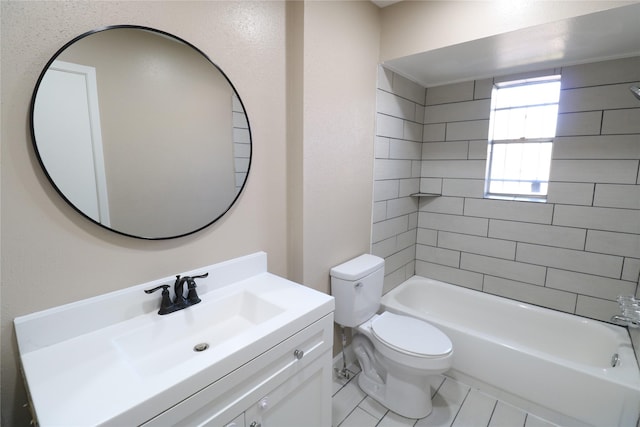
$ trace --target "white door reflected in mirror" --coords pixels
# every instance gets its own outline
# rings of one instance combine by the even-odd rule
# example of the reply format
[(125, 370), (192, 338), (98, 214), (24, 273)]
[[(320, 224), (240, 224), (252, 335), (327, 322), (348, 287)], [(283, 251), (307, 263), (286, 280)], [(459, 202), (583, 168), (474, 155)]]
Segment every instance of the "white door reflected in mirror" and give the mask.
[(68, 199), (73, 200), (78, 209), (95, 221), (110, 226), (107, 188), (105, 173), (97, 86), (95, 68), (61, 61), (54, 61), (45, 75), (41, 84), (42, 96), (38, 97), (34, 107), (34, 120), (38, 125), (34, 129), (36, 137), (40, 143), (38, 147), (41, 155), (47, 158), (47, 172)]

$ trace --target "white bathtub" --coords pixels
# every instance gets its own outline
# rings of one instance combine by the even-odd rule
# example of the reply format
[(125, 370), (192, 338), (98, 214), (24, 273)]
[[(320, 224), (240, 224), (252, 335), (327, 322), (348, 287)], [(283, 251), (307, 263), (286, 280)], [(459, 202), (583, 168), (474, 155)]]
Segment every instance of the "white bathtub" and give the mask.
[[(497, 393), (497, 397), (563, 426), (635, 427), (640, 413), (640, 374), (628, 333), (624, 328), (495, 296), (426, 278), (414, 276), (385, 295), (381, 301), (385, 310), (421, 318), (437, 326), (450, 337), (454, 346), (454, 362), (450, 375), (492, 393)], [(613, 368), (611, 362), (615, 353), (619, 356), (617, 365)]]

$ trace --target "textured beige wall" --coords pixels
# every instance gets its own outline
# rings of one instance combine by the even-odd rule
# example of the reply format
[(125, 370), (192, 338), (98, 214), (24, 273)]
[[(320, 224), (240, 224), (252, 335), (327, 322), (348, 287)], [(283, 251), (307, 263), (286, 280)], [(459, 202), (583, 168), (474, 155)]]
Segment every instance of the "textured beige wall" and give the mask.
[[(17, 316), (145, 282), (150, 280), (261, 250), (269, 253), (269, 270), (277, 274), (286, 275), (286, 216), (283, 211), (286, 202), (285, 35), (285, 4), (281, 2), (10, 2), (2, 1), (2, 42), (1, 87), (2, 99), (1, 160), (1, 298), (2, 426), (28, 426), (27, 412), (19, 406), (27, 400), (18, 372), (17, 352), (12, 321)], [(30, 98), (39, 73), (51, 56), (67, 41), (86, 31), (107, 25), (124, 23), (144, 25), (170, 32), (194, 44), (212, 58), (230, 77), (245, 103), (253, 133), (254, 157), (248, 183), (236, 206), (219, 222), (195, 235), (168, 241), (144, 241), (121, 236), (101, 229), (72, 210), (55, 192), (40, 169), (31, 146), (28, 124)]]
[(287, 207), (288, 229), (288, 274), (290, 279), (299, 282), (303, 282), (303, 217), (302, 213), (303, 205), (303, 154), (304, 150), (303, 137), (303, 64), (304, 36), (304, 16), (305, 2), (287, 2), (286, 11), (287, 40), (286, 44), (287, 68)]
[[(379, 10), (369, 2), (310, 2), (287, 5), (283, 2), (69, 2), (2, 2), (2, 209), (0, 213), (2, 221), (2, 424), (20, 426), (28, 422), (26, 412), (19, 407), (26, 399), (17, 370), (16, 347), (12, 321), (16, 316), (115, 290), (185, 270), (260, 250), (268, 251), (270, 271), (293, 278), (319, 290), (329, 291), (329, 267), (369, 250), (372, 190), (376, 68), (378, 60)], [(37, 77), (50, 56), (68, 40), (90, 29), (117, 23), (134, 23), (168, 31), (190, 42), (205, 52), (230, 76), (246, 106), (253, 132), (254, 158), (247, 188), (232, 211), (217, 224), (195, 235), (171, 241), (140, 241), (104, 231), (78, 215), (59, 198), (40, 170), (32, 150), (28, 130), (29, 99)]]
[(381, 62), (393, 59), (516, 30), (523, 28), (596, 12), (635, 3), (635, 1), (404, 1), (382, 9), (382, 37), (380, 47), (380, 56)]
[[(290, 3), (287, 8), (288, 34), (288, 113), (291, 120), (288, 126), (289, 250), (289, 270), (291, 278), (324, 292), (330, 293), (330, 268), (360, 254), (370, 251), (373, 180), (373, 157), (375, 122), (375, 94), (379, 48), (379, 10), (369, 1), (343, 2), (310, 1)], [(340, 337), (336, 334), (334, 341), (334, 354), (342, 348)]]
[(303, 214), (303, 282), (329, 293), (329, 268), (370, 250), (371, 220), (373, 185), (373, 162), (376, 86), (379, 39), (379, 10), (370, 2), (317, 2), (305, 2), (304, 14), (303, 117), (303, 151), (302, 156)]

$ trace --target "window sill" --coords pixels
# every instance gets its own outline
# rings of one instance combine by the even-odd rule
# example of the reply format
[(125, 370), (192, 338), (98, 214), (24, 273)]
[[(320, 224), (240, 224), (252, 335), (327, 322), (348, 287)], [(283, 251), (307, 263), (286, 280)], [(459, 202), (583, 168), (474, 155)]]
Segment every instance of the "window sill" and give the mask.
[(514, 201), (531, 202), (546, 203), (547, 201), (546, 196), (542, 196), (538, 197), (534, 196), (518, 195), (503, 195), (489, 194), (485, 194), (483, 198), (488, 199)]

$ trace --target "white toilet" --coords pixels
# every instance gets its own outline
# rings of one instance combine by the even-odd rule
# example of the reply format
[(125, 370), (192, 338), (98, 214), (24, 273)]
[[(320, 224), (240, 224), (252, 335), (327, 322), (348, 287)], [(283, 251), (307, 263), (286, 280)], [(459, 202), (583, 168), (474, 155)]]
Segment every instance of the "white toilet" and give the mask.
[(358, 384), (364, 392), (392, 411), (407, 418), (423, 418), (432, 411), (431, 390), (428, 377), (446, 372), (451, 366), (453, 354), (452, 342), (444, 333), (429, 323), (415, 318), (386, 312), (376, 314), (380, 306), (384, 277), (384, 259), (372, 255), (364, 254), (331, 269), (331, 291), (335, 299), (335, 322), (342, 326), (354, 328), (352, 347), (363, 371), (358, 377)]

